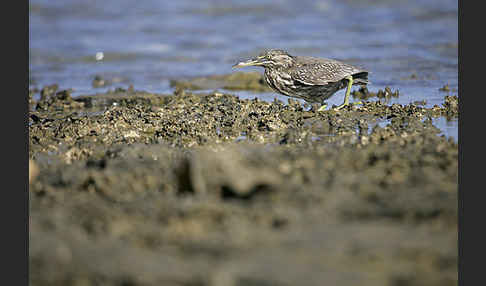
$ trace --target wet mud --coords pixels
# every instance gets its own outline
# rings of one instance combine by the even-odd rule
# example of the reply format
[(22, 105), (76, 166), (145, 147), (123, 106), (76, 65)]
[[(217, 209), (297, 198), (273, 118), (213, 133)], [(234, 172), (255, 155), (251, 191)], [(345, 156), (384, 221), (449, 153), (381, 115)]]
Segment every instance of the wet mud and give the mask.
[(399, 97), (399, 92), (398, 90), (392, 91), (390, 87), (385, 87), (385, 89), (383, 90), (379, 89), (376, 93), (374, 92), (370, 92), (366, 86), (363, 86), (358, 89), (351, 92), (351, 96), (356, 99), (369, 99), (374, 97), (379, 98), (384, 98), (388, 100), (395, 96), (395, 98)]
[(271, 89), (265, 82), (262, 74), (257, 72), (236, 72), (229, 74), (208, 76), (206, 77), (198, 77), (190, 79), (181, 80), (175, 79), (170, 81), (170, 86), (178, 89), (187, 90), (210, 90), (215, 89), (238, 90), (248, 90), (256, 92), (271, 92)]
[[(458, 144), (452, 139), (439, 135), (440, 130), (432, 124), (433, 118), (442, 117), (452, 120), (458, 118), (458, 97), (445, 95), (443, 105), (429, 108), (414, 104), (402, 105), (366, 100), (372, 97), (365, 89), (358, 92), (363, 105), (321, 112), (303, 106), (296, 100), (267, 102), (258, 100), (243, 100), (226, 92), (198, 93), (178, 87), (177, 92), (167, 95), (118, 88), (111, 92), (73, 98), (68, 91), (53, 86), (42, 89), (40, 100), (35, 101), (29, 92), (29, 161), (30, 170), (29, 261), (31, 285), (356, 285), (457, 285), (457, 214)], [(384, 96), (398, 96), (398, 91), (384, 90)]]

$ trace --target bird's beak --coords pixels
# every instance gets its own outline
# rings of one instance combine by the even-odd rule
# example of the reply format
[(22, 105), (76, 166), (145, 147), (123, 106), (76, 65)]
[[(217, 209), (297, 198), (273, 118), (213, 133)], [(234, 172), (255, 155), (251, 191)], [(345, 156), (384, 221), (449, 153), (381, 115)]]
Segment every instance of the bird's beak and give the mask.
[(257, 66), (262, 64), (262, 63), (261, 59), (257, 58), (256, 59), (252, 59), (247, 61), (241, 62), (238, 63), (232, 66), (234, 68), (239, 68), (249, 66)]

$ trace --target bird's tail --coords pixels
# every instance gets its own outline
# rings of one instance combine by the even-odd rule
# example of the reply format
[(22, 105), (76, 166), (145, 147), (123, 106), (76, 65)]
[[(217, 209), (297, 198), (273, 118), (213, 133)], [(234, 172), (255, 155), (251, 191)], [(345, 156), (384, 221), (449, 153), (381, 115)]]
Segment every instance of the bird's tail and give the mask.
[(368, 72), (362, 72), (351, 75), (353, 76), (353, 84), (365, 85), (370, 83), (370, 81), (368, 79)]

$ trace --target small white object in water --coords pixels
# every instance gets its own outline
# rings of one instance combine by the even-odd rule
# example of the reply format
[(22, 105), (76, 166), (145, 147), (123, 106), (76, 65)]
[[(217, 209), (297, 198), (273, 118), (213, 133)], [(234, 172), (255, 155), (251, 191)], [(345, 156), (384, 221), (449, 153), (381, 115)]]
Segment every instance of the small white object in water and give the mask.
[(97, 52), (95, 56), (96, 60), (99, 61), (103, 59), (104, 57), (104, 53), (102, 52)]

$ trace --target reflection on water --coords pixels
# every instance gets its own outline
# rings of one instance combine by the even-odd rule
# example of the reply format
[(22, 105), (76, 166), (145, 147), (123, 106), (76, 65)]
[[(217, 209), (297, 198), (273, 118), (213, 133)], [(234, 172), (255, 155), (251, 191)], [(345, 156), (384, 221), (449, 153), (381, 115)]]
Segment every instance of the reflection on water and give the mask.
[(437, 118), (433, 118), (432, 121), (434, 125), (438, 127), (442, 132), (439, 134), (445, 136), (448, 138), (452, 137), (453, 139), (454, 137), (455, 142), (458, 142), (458, 120), (448, 120), (444, 117), (439, 117)]
[[(452, 90), (458, 90), (458, 2), (449, 0), (375, 1), (340, 0), (320, 1), (293, 0), (263, 1), (259, 0), (243, 1), (199, 1), (113, 0), (101, 1), (31, 0), (29, 7), (29, 84), (39, 88), (46, 84), (58, 83), (61, 88), (74, 88), (74, 95), (96, 92), (91, 83), (97, 74), (124, 79), (113, 86), (127, 88), (131, 83), (138, 89), (161, 93), (173, 92), (168, 80), (175, 78), (232, 73), (231, 65), (239, 60), (255, 54), (263, 48), (283, 48), (294, 54), (336, 58), (371, 70), (369, 90), (377, 90), (389, 86), (400, 91), (400, 97), (390, 102), (404, 104), (425, 100), (428, 107), (442, 103), (445, 95), (457, 94), (457, 91), (445, 93), (438, 90), (447, 83)], [(447, 134), (457, 137), (457, 121), (446, 124), (437, 119), (438, 126)], [(243, 97), (259, 97), (264, 100), (287, 99), (274, 94), (250, 94), (244, 91), (235, 93)], [(342, 92), (329, 100), (330, 105), (342, 103)]]

